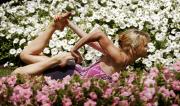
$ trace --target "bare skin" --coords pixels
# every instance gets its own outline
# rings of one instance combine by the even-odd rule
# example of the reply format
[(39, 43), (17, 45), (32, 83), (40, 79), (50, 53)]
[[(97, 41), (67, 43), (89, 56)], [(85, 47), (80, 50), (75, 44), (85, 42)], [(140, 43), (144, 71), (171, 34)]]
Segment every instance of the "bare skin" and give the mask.
[[(69, 59), (74, 59), (70, 52), (65, 53), (58, 55), (50, 57), (45, 56), (42, 52), (43, 50), (49, 42), (53, 33), (56, 31), (54, 30), (59, 30), (63, 31), (64, 27), (68, 26), (67, 25), (78, 33), (79, 37), (84, 37), (82, 36), (88, 35), (70, 21), (66, 19), (72, 14), (66, 13), (62, 15), (59, 15), (59, 14), (54, 17), (54, 22), (50, 23), (46, 30), (44, 31), (35, 39), (26, 47), (24, 49), (21, 53), (20, 56), (21, 60), (27, 64), (29, 64), (28, 65), (21, 67), (18, 68), (13, 71), (12, 74), (18, 74), (16, 73), (23, 74), (34, 75), (41, 74), (41, 73), (49, 68), (54, 66), (58, 64), (59, 65), (62, 67), (64, 67)], [(90, 43), (89, 45), (96, 49), (101, 51), (102, 53), (101, 47), (96, 43)]]
[(45, 48), (49, 41), (51, 37), (55, 30), (59, 30), (63, 31), (64, 27), (68, 24), (67, 19), (70, 15), (67, 12), (66, 14), (55, 16), (54, 21), (55, 22), (50, 23), (50, 24), (46, 29), (45, 31), (44, 31), (34, 40), (26, 47), (24, 49), (21, 53), (20, 56), (21, 60), (27, 64), (30, 64), (23, 67), (20, 67), (16, 69), (11, 73), (14, 74), (18, 74), (16, 73), (24, 74), (35, 75), (40, 74), (47, 69), (54, 66), (55, 65), (65, 66), (68, 60), (70, 59), (74, 59), (74, 57), (69, 53), (63, 53), (63, 54), (50, 57), (43, 55), (42, 54), (43, 49)]
[(92, 32), (87, 35), (89, 36), (85, 36), (78, 41), (72, 49), (71, 52), (74, 57), (79, 61), (81, 60), (81, 57), (79, 53), (78, 54), (78, 49), (84, 45), (90, 42), (95, 42), (95, 41), (99, 43), (100, 47), (102, 48), (104, 52), (103, 51), (104, 56), (101, 58), (100, 62), (100, 66), (107, 75), (110, 75), (114, 73), (114, 72), (118, 72), (123, 69), (128, 65), (132, 63), (137, 59), (140, 57), (142, 57), (146, 56), (147, 52), (147, 49), (145, 47), (147, 46), (147, 42), (148, 43), (146, 38), (141, 38), (143, 39), (141, 45), (136, 49), (138, 50), (134, 51), (134, 55), (133, 56), (126, 53), (122, 48), (116, 47), (113, 43), (100, 29), (97, 29)]
[[(31, 64), (26, 66), (18, 68), (12, 73), (14, 74), (18, 74), (16, 73), (25, 74), (36, 75), (53, 66), (58, 64), (62, 67), (66, 65), (68, 59), (76, 59), (78, 63), (80, 63), (82, 59), (79, 52), (78, 51), (79, 48), (85, 44), (87, 44), (104, 54), (100, 61), (100, 65), (103, 70), (104, 70), (106, 74), (110, 75), (117, 71), (119, 71), (126, 66), (137, 59), (140, 56), (147, 50), (143, 49), (146, 44), (144, 43), (141, 48), (137, 49), (144, 51), (144, 52), (140, 52), (142, 53), (137, 56), (133, 56), (128, 55), (120, 48), (115, 47), (112, 42), (101, 30), (96, 30), (92, 32), (89, 34), (86, 33), (76, 25), (72, 23), (72, 22), (68, 20), (69, 15), (65, 16), (57, 15), (54, 20), (56, 20), (54, 22), (50, 24), (46, 30), (34, 40), (32, 41), (30, 45), (24, 49), (20, 56), (23, 61), (28, 64)], [(65, 26), (71, 27), (70, 28), (81, 38), (82, 38), (74, 47), (71, 51), (71, 53), (65, 53), (60, 55), (52, 56), (54, 57), (49, 57), (42, 55), (42, 51), (48, 43), (51, 37), (55, 30), (60, 29), (62, 32)]]

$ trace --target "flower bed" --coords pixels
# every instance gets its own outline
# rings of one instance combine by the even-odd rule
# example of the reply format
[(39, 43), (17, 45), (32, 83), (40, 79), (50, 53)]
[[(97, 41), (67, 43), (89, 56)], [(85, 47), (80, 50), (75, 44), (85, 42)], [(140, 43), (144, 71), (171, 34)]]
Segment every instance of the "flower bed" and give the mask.
[(20, 106), (47, 106), (54, 105), (61, 106), (59, 105), (68, 106), (79, 106), (83, 105), (88, 106), (102, 106), (106, 105), (117, 106), (126, 106), (130, 105), (135, 106), (144, 106), (142, 105), (151, 106), (176, 106), (180, 105), (180, 62), (176, 62), (176, 63), (169, 67), (160, 67), (156, 68), (156, 67), (151, 68), (148, 72), (141, 70), (137, 69), (133, 71), (123, 71), (119, 73), (112, 74), (112, 80), (110, 81), (93, 78), (91, 79), (82, 78), (78, 75), (73, 75), (72, 77), (68, 76), (61, 80), (53, 80), (49, 77), (37, 76), (33, 77), (20, 75), (4, 77), (0, 78), (0, 105), (5, 106), (13, 105)]

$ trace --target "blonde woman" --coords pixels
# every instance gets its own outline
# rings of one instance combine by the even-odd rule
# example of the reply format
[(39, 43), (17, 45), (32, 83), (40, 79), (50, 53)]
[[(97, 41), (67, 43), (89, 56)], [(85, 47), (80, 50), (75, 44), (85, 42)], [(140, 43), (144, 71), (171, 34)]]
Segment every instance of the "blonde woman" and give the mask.
[[(150, 40), (150, 38), (148, 34), (137, 30), (135, 29), (131, 29), (124, 32), (119, 35), (119, 47), (116, 47), (110, 39), (99, 29), (97, 29), (88, 34), (85, 33), (85, 32), (70, 21), (69, 22), (68, 18), (70, 15), (70, 13), (64, 13), (66, 14), (56, 16), (53, 23), (50, 24), (48, 28), (29, 45), (24, 49), (20, 56), (23, 61), (28, 64), (31, 64), (26, 66), (18, 68), (13, 72), (14, 74), (19, 73), (30, 74), (30, 75), (42, 73), (46, 72), (50, 72), (49, 76), (51, 76), (56, 79), (61, 78), (69, 74), (71, 75), (75, 72), (71, 70), (74, 70), (84, 77), (97, 77), (105, 79), (109, 79), (112, 74), (120, 71), (140, 57), (143, 57), (147, 55), (147, 45)], [(81, 39), (79, 40), (71, 50), (71, 53), (65, 53), (51, 57), (46, 57), (48, 56), (41, 55), (44, 48), (48, 43), (52, 35), (55, 30), (60, 29), (62, 32), (65, 26), (67, 26), (71, 28)], [(75, 59), (76, 63), (80, 63), (82, 59), (80, 54), (77, 50), (81, 47), (86, 44), (87, 44), (99, 51), (103, 53), (103, 55), (100, 60), (93, 64), (88, 67), (82, 67), (78, 64), (77, 64), (69, 69), (72, 71), (68, 71), (67, 62), (71, 59)], [(51, 68), (55, 66), (58, 66), (55, 70)], [(62, 69), (64, 72), (66, 73), (62, 73)], [(67, 68), (62, 68), (62, 67), (66, 67)]]

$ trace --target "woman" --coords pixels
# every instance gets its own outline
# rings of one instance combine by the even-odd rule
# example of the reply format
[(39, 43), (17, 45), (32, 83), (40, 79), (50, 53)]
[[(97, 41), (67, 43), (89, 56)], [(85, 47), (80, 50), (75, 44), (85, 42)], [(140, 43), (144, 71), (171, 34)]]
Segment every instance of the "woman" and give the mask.
[[(70, 15), (70, 13), (65, 13), (67, 14), (59, 15), (55, 16), (54, 22), (50, 24), (48, 28), (39, 36), (34, 40), (31, 43), (31, 44), (26, 47), (20, 55), (21, 59), (26, 63), (31, 65), (29, 65), (22, 67), (16, 69), (13, 73), (18, 73), (31, 74), (29, 75), (41, 73), (49, 68), (57, 65), (61, 67), (65, 67), (67, 63), (67, 61), (71, 59), (75, 59), (77, 63), (80, 63), (82, 59), (78, 50), (81, 47), (85, 44), (89, 44), (89, 45), (103, 53), (103, 55), (101, 59), (96, 63), (87, 68), (82, 68), (80, 65), (76, 64), (75, 69), (78, 72), (82, 75), (86, 77), (92, 77), (94, 76), (102, 78), (109, 78), (109, 76), (115, 72), (118, 72), (124, 68), (129, 64), (133, 63), (137, 58), (146, 56), (147, 52), (147, 43), (148, 43), (150, 39), (148, 35), (148, 34), (132, 29), (120, 34), (119, 41), (119, 47), (114, 46), (112, 41), (108, 39), (108, 38), (101, 30), (97, 29), (88, 34), (87, 34), (75, 25), (70, 21), (69, 22), (68, 18)], [(81, 38), (74, 47), (71, 51), (71, 53), (65, 53), (51, 57), (47, 57), (43, 55), (41, 55), (41, 53), (44, 48), (48, 43), (54, 31), (58, 29), (63, 30), (65, 26), (67, 26), (71, 28), (74, 32), (78, 34)]]

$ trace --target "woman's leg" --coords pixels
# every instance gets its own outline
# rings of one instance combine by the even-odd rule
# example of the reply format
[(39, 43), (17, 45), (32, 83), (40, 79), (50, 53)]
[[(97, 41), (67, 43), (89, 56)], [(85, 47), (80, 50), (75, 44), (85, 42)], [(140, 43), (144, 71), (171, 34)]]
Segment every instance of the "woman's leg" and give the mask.
[(46, 28), (47, 29), (43, 32), (35, 39), (27, 46), (24, 49), (21, 53), (20, 56), (21, 60), (27, 64), (30, 64), (42, 61), (46, 61), (44, 60), (49, 59), (49, 57), (41, 55), (40, 55), (45, 47), (46, 47), (52, 35), (56, 29), (53, 25), (52, 23)]
[(40, 74), (47, 69), (53, 66), (58, 65), (62, 66), (63, 67), (65, 66), (68, 60), (73, 59), (75, 58), (70, 54), (72, 53), (62, 53), (61, 55), (57, 55), (49, 58), (44, 61), (37, 62), (32, 64), (17, 68), (17, 69), (14, 70), (12, 74), (18, 74), (16, 73), (24, 74), (35, 75)]
[(24, 63), (25, 62), (26, 64), (30, 64), (35, 63), (40, 61), (44, 61), (50, 57), (48, 57), (40, 55), (43, 50), (47, 45), (52, 35), (56, 29), (58, 29), (62, 31), (63, 31), (64, 27), (68, 25), (67, 20), (71, 14), (69, 13), (65, 13), (61, 15), (56, 15), (54, 19), (54, 22), (53, 22), (48, 26), (44, 32), (43, 32), (34, 40), (26, 47), (24, 49), (20, 55), (20, 57)]
[(70, 53), (65, 53), (60, 55), (52, 56), (54, 57), (49, 57), (41, 55), (40, 55), (48, 43), (51, 37), (55, 30), (60, 28), (61, 29), (63, 30), (63, 28), (65, 25), (63, 22), (65, 19), (66, 21), (69, 16), (69, 14), (64, 14), (62, 18), (55, 19), (55, 22), (51, 23), (46, 29), (44, 32), (43, 32), (34, 40), (26, 47), (25, 47), (23, 51), (21, 52), (20, 57), (24, 63), (25, 62), (27, 64), (31, 64), (26, 66), (18, 68), (12, 73), (14, 74), (18, 73), (29, 74), (35, 74), (40, 73), (45, 70), (51, 67), (51, 66), (59, 64), (60, 66), (64, 66), (67, 62), (67, 60), (72, 59), (73, 59), (73, 55), (72, 57)]

